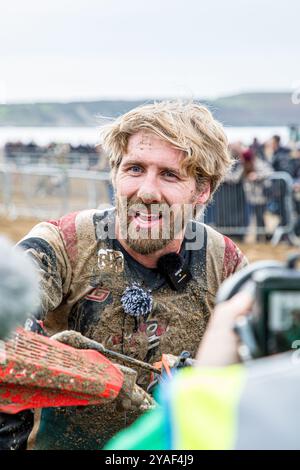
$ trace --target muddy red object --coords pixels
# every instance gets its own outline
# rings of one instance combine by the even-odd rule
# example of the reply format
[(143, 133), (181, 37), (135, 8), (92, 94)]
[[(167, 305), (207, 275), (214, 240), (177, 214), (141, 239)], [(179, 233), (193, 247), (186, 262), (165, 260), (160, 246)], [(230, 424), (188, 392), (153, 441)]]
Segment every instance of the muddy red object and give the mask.
[(89, 405), (106, 403), (116, 398), (123, 384), (123, 374), (118, 368), (99, 352), (88, 350), (78, 350), (51, 339), (19, 328), (13, 338), (6, 342), (0, 352), (0, 412), (15, 413), (25, 409), (47, 407)]

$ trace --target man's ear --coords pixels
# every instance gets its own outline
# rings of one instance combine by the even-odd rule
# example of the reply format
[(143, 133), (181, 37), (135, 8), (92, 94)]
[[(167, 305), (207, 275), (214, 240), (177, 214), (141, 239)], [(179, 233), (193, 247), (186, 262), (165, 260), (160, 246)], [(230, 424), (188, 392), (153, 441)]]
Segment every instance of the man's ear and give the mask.
[(206, 182), (202, 188), (196, 196), (196, 204), (200, 204), (204, 205), (208, 200), (210, 196), (211, 189), (210, 186), (210, 182)]

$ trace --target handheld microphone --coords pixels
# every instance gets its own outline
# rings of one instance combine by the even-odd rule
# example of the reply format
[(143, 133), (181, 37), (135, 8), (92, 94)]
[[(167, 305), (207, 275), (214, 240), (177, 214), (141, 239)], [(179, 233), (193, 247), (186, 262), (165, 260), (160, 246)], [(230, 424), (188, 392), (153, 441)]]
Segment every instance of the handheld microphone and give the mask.
[(159, 258), (157, 265), (158, 269), (165, 277), (172, 289), (178, 291), (184, 289), (189, 281), (192, 279), (191, 273), (187, 266), (184, 262), (183, 258), (177, 253), (169, 253)]
[(38, 277), (32, 262), (26, 254), (19, 248), (14, 248), (7, 239), (0, 237), (0, 340), (5, 340), (13, 331), (18, 325), (23, 326), (27, 318), (31, 315), (35, 313), (39, 304), (39, 298)]

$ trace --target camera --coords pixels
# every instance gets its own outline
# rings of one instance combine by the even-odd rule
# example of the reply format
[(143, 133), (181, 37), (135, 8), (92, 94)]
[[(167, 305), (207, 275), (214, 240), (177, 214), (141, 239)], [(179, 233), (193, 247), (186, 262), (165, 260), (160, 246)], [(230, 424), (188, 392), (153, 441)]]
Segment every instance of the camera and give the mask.
[(248, 291), (254, 301), (252, 309), (248, 316), (242, 317), (236, 322), (234, 329), (240, 339), (239, 355), (243, 361), (287, 351), (295, 347), (295, 341), (300, 340), (300, 271), (296, 269), (296, 264), (300, 257), (299, 253), (289, 258), (286, 264), (274, 261), (262, 261), (251, 264), (225, 281), (219, 290), (216, 301), (219, 303), (229, 299), (238, 292), (242, 290)]

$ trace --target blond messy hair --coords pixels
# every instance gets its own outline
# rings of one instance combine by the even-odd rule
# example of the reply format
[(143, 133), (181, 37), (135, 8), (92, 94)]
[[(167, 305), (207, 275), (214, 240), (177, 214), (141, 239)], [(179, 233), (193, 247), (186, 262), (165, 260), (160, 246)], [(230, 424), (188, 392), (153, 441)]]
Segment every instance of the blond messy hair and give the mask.
[(108, 154), (113, 175), (114, 176), (121, 162), (123, 155), (126, 154), (129, 137), (142, 130), (151, 132), (163, 140), (168, 142), (174, 147), (184, 152), (185, 156), (182, 161), (181, 169), (189, 175), (195, 177), (198, 187), (200, 187), (204, 180), (209, 181), (212, 195), (220, 184), (231, 165), (232, 161), (228, 148), (228, 141), (222, 125), (214, 119), (211, 113), (205, 106), (192, 102), (185, 102), (177, 101), (162, 101), (137, 107), (119, 117), (115, 121), (104, 126), (101, 130), (102, 143), (104, 151)]

